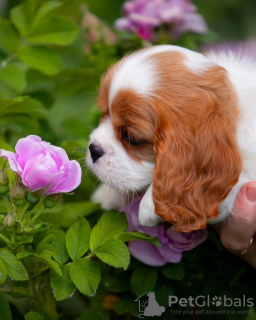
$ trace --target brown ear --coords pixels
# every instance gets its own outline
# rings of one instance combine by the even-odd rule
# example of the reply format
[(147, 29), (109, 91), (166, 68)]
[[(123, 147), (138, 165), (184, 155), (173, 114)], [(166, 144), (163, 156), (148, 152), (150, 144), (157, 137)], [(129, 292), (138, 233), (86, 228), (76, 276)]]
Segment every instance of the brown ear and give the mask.
[(156, 213), (163, 219), (172, 224), (176, 231), (189, 231), (205, 228), (207, 220), (215, 219), (219, 214), (218, 208), (220, 203), (225, 199), (238, 180), (242, 167), (240, 152), (235, 138), (236, 128), (236, 119), (238, 114), (236, 104), (236, 97), (227, 79), (223, 77), (223, 69), (216, 67), (213, 74), (209, 74), (207, 78), (194, 79), (193, 90), (176, 101), (172, 99), (170, 107), (170, 101), (165, 101), (165, 106), (158, 114), (157, 120), (158, 126), (155, 133), (156, 164), (153, 177), (153, 197)]

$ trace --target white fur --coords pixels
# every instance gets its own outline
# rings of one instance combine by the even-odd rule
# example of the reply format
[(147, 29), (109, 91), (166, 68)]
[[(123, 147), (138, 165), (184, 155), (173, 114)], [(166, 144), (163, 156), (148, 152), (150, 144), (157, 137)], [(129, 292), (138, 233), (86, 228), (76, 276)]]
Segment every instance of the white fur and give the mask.
[(115, 96), (120, 89), (129, 88), (141, 94), (146, 94), (151, 92), (157, 82), (157, 71), (153, 63), (148, 63), (148, 58), (154, 54), (170, 51), (176, 51), (182, 53), (186, 58), (186, 65), (193, 71), (197, 73), (201, 72), (207, 68), (213, 65), (205, 56), (199, 53), (191, 51), (187, 49), (181, 47), (170, 45), (163, 45), (161, 46), (155, 46), (144, 51), (139, 51), (133, 54), (132, 57), (133, 58), (129, 57), (123, 60), (119, 67), (114, 73), (112, 81), (110, 86), (109, 101), (109, 105), (111, 110), (111, 104)]
[[(152, 54), (169, 51), (177, 51), (182, 53), (186, 58), (186, 64), (194, 73), (201, 73), (209, 67), (217, 64), (225, 68), (228, 72), (228, 76), (239, 98), (239, 108), (240, 112), (237, 130), (237, 140), (240, 148), (243, 161), (243, 169), (238, 182), (231, 191), (228, 196), (220, 206), (220, 216), (212, 222), (218, 222), (226, 218), (232, 209), (237, 195), (243, 184), (252, 180), (256, 180), (256, 62), (244, 56), (236, 57), (232, 52), (215, 54), (210, 52), (206, 57), (202, 55), (180, 47), (163, 45), (165, 46), (157, 46), (142, 52), (138, 52), (126, 58), (114, 74), (110, 89), (110, 96), (109, 101), (111, 110), (111, 103), (119, 90), (123, 88), (131, 88), (141, 94), (145, 94), (149, 93), (157, 83), (158, 72), (153, 63), (147, 63), (148, 59)], [(148, 188), (140, 204), (139, 217), (141, 224), (149, 226), (158, 223), (160, 218), (155, 214), (154, 205), (152, 197), (152, 175), (154, 168), (154, 164), (147, 162), (139, 163), (130, 158), (120, 143), (116, 140), (110, 118), (101, 124), (91, 135), (90, 142), (98, 144), (103, 148), (105, 154), (93, 164), (89, 152), (87, 155), (87, 163), (101, 181), (113, 188), (123, 191), (139, 191)]]
[(154, 205), (152, 192), (153, 188), (153, 184), (152, 182), (143, 197), (140, 203), (139, 210), (139, 220), (141, 224), (142, 225), (149, 226), (153, 226), (163, 221), (155, 212), (155, 207)]
[(140, 163), (128, 157), (126, 152), (121, 143), (118, 142), (115, 137), (113, 127), (110, 118), (100, 124), (98, 128), (94, 130), (90, 137), (90, 143), (94, 143), (100, 146), (104, 152), (103, 156), (93, 163), (89, 151), (86, 157), (87, 164), (101, 181), (111, 187), (123, 192), (123, 191), (127, 192), (132, 191), (136, 192), (144, 189), (152, 182), (152, 175), (155, 165), (152, 163), (144, 161)]

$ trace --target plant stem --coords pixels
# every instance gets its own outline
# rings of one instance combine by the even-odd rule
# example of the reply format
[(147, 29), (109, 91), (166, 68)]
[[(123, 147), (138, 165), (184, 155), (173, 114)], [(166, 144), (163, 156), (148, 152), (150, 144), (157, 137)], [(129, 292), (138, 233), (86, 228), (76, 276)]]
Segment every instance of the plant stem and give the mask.
[(18, 213), (18, 217), (17, 217), (19, 221), (21, 221), (23, 217), (30, 205), (30, 204), (28, 201), (22, 208), (22, 210)]
[(0, 233), (0, 238), (4, 241), (9, 244), (11, 244), (11, 241), (1, 234)]
[(10, 203), (7, 197), (8, 196), (4, 196), (4, 202), (6, 207), (7, 213), (9, 212), (11, 208)]
[(44, 212), (46, 208), (43, 205), (43, 198), (41, 198), (37, 206), (39, 207), (39, 210), (27, 224), (27, 226), (30, 226), (40, 215)]
[(85, 258), (89, 259), (93, 257), (94, 255), (95, 257), (95, 253), (92, 253), (92, 252), (88, 254)]

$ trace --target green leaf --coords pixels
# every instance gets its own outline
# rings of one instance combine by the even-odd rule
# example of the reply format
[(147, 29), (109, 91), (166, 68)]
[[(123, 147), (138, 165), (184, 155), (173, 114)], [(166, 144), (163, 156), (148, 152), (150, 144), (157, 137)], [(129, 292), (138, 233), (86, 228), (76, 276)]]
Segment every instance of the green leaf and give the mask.
[(173, 280), (177, 280), (179, 281), (183, 279), (185, 274), (185, 270), (184, 265), (181, 261), (181, 263), (175, 264), (167, 264), (164, 266), (160, 268), (160, 270), (164, 275), (167, 278)]
[(33, 18), (32, 25), (32, 30), (35, 27), (45, 18), (51, 13), (58, 8), (59, 8), (64, 4), (58, 1), (47, 1), (40, 6), (37, 11)]
[(86, 258), (82, 258), (84, 259), (79, 259), (75, 261), (70, 264), (70, 272), (71, 278), (73, 282), (76, 286), (80, 292), (86, 295), (91, 296), (95, 295), (98, 285), (100, 281), (100, 270), (98, 264), (94, 261), (90, 260)]
[(71, 281), (69, 265), (64, 265), (66, 266), (61, 266), (62, 274), (62, 276), (60, 276), (54, 272), (51, 272), (51, 285), (56, 300), (59, 301), (63, 300), (69, 297), (75, 289), (75, 287), (72, 281)]
[(33, 311), (34, 312), (29, 312), (29, 313), (25, 315), (25, 320), (52, 320), (49, 316), (44, 313), (40, 311), (37, 312)]
[(66, 247), (66, 242), (65, 233), (62, 231), (56, 231), (56, 234), (54, 239), (52, 245), (53, 258), (60, 264), (64, 264), (69, 260), (69, 256)]
[(51, 259), (44, 259), (44, 260), (50, 267), (53, 271), (54, 271), (60, 276), (62, 275), (62, 271), (58, 264), (58, 263)]
[(49, 48), (40, 46), (27, 46), (29, 47), (25, 47), (18, 52), (17, 57), (32, 68), (40, 71), (45, 74), (50, 76), (55, 75), (61, 70), (62, 66), (61, 60), (57, 54)]
[(79, 30), (76, 25), (73, 21), (66, 17), (60, 16), (54, 16), (43, 20), (41, 22), (36, 28), (33, 28), (32, 32), (28, 38), (29, 41), (35, 43), (49, 43), (59, 45), (67, 45), (75, 40)]
[(42, 104), (38, 101), (30, 98), (26, 96), (21, 96), (23, 97), (18, 97), (12, 100), (4, 99), (0, 99), (0, 113), (1, 117), (4, 116), (12, 114), (19, 114), (19, 115), (23, 114), (36, 117), (41, 118), (45, 117), (46, 113), (45, 109)]
[(82, 218), (70, 227), (66, 234), (66, 244), (68, 253), (72, 260), (75, 260), (81, 257), (88, 251), (89, 247), (90, 232), (91, 230), (90, 226), (86, 219)]
[(153, 244), (158, 247), (162, 246), (158, 238), (157, 237), (153, 237), (153, 238), (148, 235), (144, 233), (138, 232), (125, 232), (118, 235), (117, 238), (124, 242), (135, 240), (143, 240)]
[(13, 8), (10, 13), (10, 18), (12, 22), (16, 27), (20, 33), (21, 35), (25, 36), (29, 34), (31, 27), (31, 23), (33, 19), (36, 9), (38, 5), (37, 1), (31, 0), (27, 0), (22, 2), (21, 3), (21, 4)]
[(22, 263), (18, 260), (16, 256), (8, 252), (0, 251), (0, 258), (3, 262), (7, 270), (7, 273), (10, 278), (14, 280), (21, 281), (29, 280), (28, 279), (28, 275), (26, 270)]
[(104, 242), (102, 246), (95, 250), (97, 257), (106, 263), (117, 268), (121, 268), (127, 269), (129, 265), (130, 261), (130, 255), (129, 251), (127, 247), (121, 240), (116, 239), (112, 238), (114, 239), (109, 239), (105, 242)]
[(45, 212), (43, 216), (44, 220), (53, 224), (57, 227), (60, 228), (69, 228), (72, 224), (76, 222), (78, 218), (86, 216), (99, 210), (100, 206), (97, 204), (92, 204), (94, 203), (83, 201), (85, 202), (81, 202), (65, 203), (61, 206), (57, 206), (54, 208)]
[(0, 18), (0, 48), (7, 52), (12, 53), (16, 51), (19, 45), (19, 39), (18, 35), (16, 31), (10, 22), (7, 20)]
[(104, 213), (100, 219), (99, 220), (97, 224), (92, 230), (90, 240), (90, 250), (93, 252), (103, 244), (106, 240), (115, 236), (120, 233), (124, 232), (127, 229), (128, 225), (126, 218), (124, 213), (114, 211), (110, 211), (105, 213)]
[(18, 92), (22, 91), (24, 89), (26, 80), (24, 70), (17, 64), (11, 63), (9, 64), (0, 70), (0, 80), (4, 82), (12, 88)]
[(157, 280), (158, 273), (157, 272), (157, 268), (142, 265), (134, 269), (130, 280), (132, 292), (138, 297), (147, 291), (152, 291), (155, 287)]
[(12, 320), (11, 310), (10, 309), (8, 301), (4, 294), (0, 293), (0, 311), (1, 319), (4, 320)]
[(21, 251), (17, 253), (17, 258), (20, 259), (26, 258), (32, 256), (37, 256), (35, 253), (27, 251)]
[(6, 281), (7, 275), (7, 271), (5, 266), (3, 262), (0, 260), (0, 285), (1, 285)]

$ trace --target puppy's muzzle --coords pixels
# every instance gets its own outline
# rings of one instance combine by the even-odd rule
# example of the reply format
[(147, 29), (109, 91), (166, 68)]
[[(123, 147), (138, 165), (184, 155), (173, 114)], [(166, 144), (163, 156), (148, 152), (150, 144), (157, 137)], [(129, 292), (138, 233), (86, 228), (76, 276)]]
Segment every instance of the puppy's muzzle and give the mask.
[(104, 155), (104, 151), (97, 145), (93, 143), (92, 142), (89, 146), (89, 151), (90, 149), (91, 157), (94, 164), (98, 159)]

